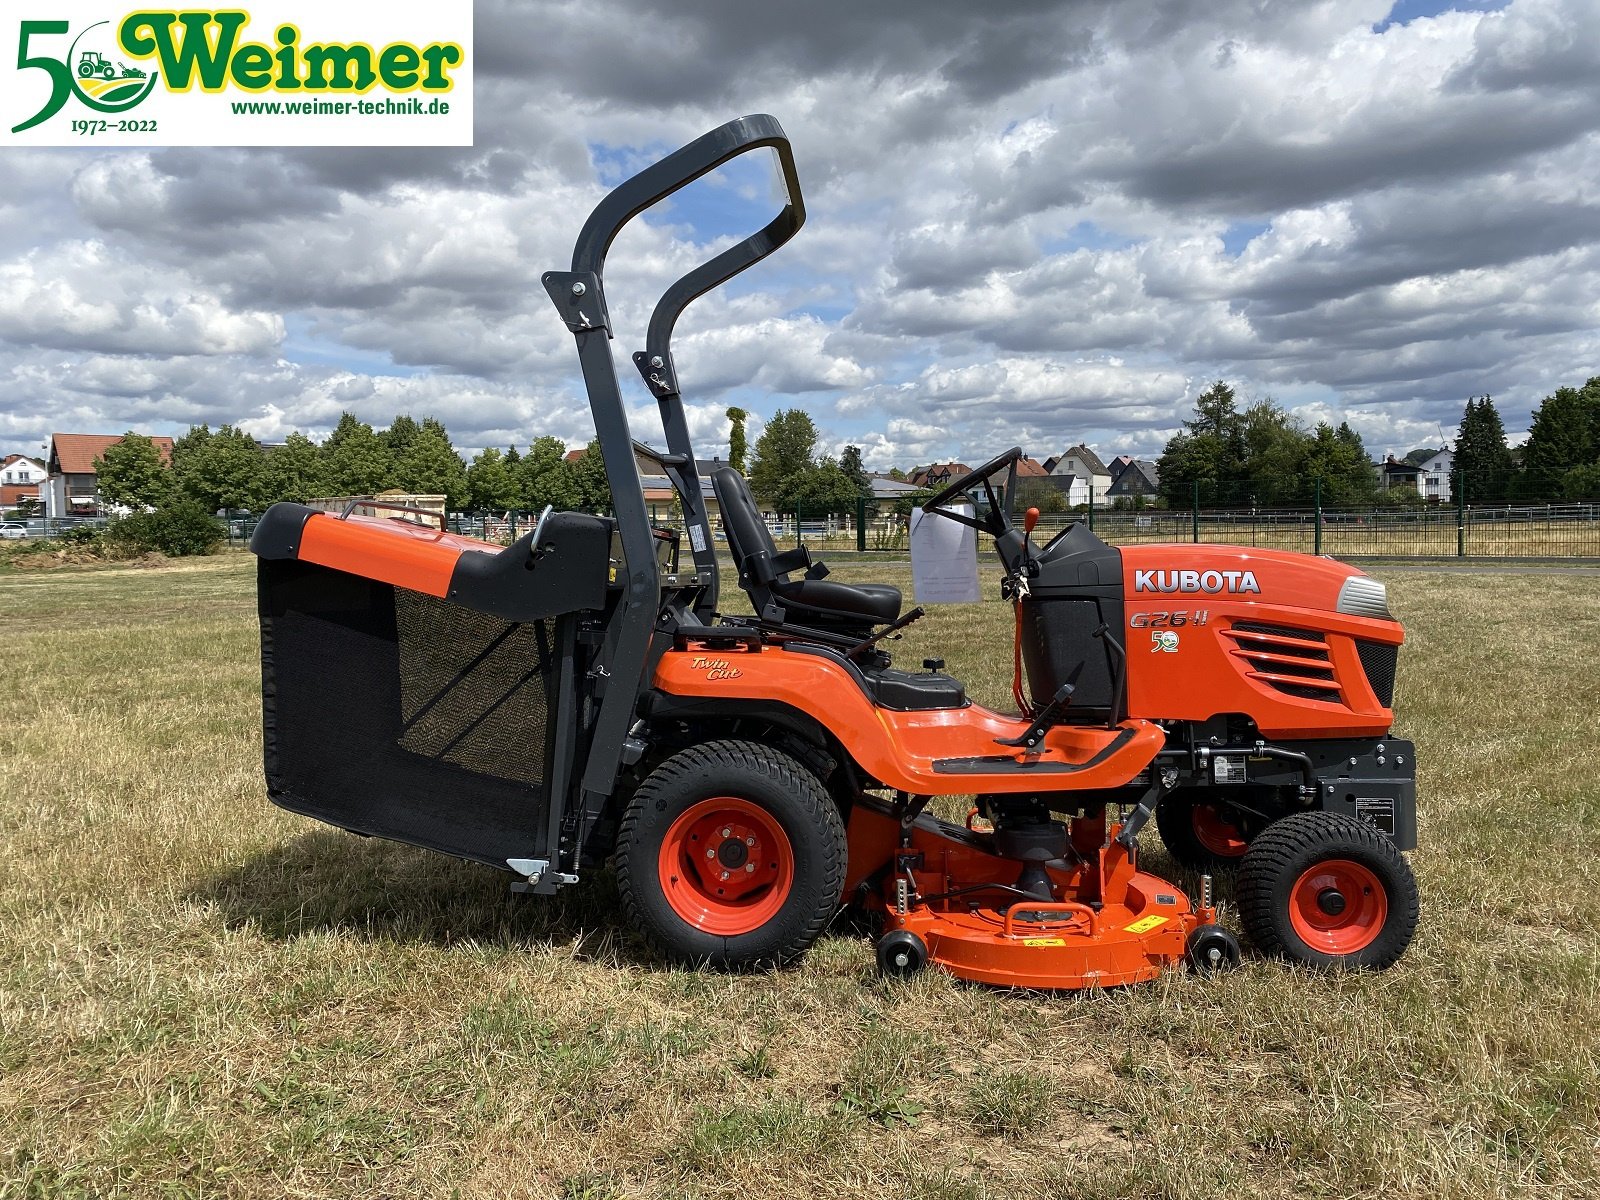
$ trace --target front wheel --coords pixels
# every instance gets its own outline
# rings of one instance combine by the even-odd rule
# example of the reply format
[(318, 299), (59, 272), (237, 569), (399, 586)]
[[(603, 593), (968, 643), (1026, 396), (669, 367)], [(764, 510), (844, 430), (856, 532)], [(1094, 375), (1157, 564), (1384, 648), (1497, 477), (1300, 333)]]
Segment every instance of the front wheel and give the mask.
[(1391, 840), (1369, 823), (1341, 813), (1309, 812), (1292, 815), (1271, 825), (1252, 842), (1242, 858), (1236, 894), (1243, 926), (1261, 951), (1323, 969), (1384, 969), (1399, 959), (1411, 942), (1419, 917), (1419, 895), (1410, 866)]
[(824, 929), (839, 904), (846, 864), (846, 841), (840, 814), (819, 779), (791, 756), (758, 742), (722, 741), (686, 749), (666, 760), (640, 785), (624, 813), (617, 835), (616, 872), (624, 911), (656, 950), (672, 961), (731, 969), (776, 965), (801, 955)]

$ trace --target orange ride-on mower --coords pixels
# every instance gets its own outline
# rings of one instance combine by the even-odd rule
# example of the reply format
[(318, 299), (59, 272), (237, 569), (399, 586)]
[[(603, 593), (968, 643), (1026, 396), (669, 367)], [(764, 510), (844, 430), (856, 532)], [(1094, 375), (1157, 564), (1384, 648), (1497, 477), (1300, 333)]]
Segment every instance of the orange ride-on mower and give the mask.
[[(1153, 816), (1180, 858), (1203, 869), (1238, 859), (1237, 895), (1246, 930), (1262, 950), (1316, 966), (1388, 966), (1404, 951), (1416, 924), (1418, 894), (1401, 851), (1415, 845), (1413, 747), (1389, 736), (1391, 687), (1401, 634), (1380, 584), (1332, 560), (1216, 546), (1109, 547), (1075, 524), (1039, 548), (1010, 517), (1017, 449), (952, 483), (926, 510), (973, 524), (994, 540), (1016, 615), (1017, 644), (992, 650), (1016, 661), (1016, 715), (976, 705), (937, 659), (897, 670), (883, 646), (915, 618), (893, 586), (834, 583), (804, 549), (778, 551), (742, 477), (722, 467), (711, 481), (736, 579), (754, 611), (739, 617), (719, 612), (720, 564), (669, 343), (686, 305), (779, 248), (801, 227), (805, 212), (788, 140), (770, 116), (731, 121), (646, 169), (603, 199), (579, 234), (570, 268), (542, 279), (576, 344), (616, 515), (549, 512), (507, 548), (451, 534), (420, 512), (361, 502), (376, 517), (276, 504), (258, 527), (266, 776), (275, 803), (360, 833), (398, 839), (514, 872), (517, 890), (550, 894), (612, 858), (625, 913), (652, 946), (672, 960), (734, 968), (785, 962), (804, 952), (846, 902), (876, 915), (881, 969), (905, 976), (932, 962), (967, 980), (1041, 988), (1104, 986), (1147, 980), (1185, 959), (1204, 972), (1238, 961), (1239, 943), (1217, 925), (1206, 873), (1196, 897), (1140, 868), (1137, 836)], [(634, 442), (615, 367), (602, 273), (607, 250), (627, 220), (730, 159), (757, 148), (775, 151), (788, 202), (764, 229), (683, 277), (659, 300), (637, 365), (661, 412), (666, 450)], [(682, 504), (684, 533), (651, 527), (639, 462), (670, 478)], [(972, 798), (965, 827), (927, 811), (936, 797)]]

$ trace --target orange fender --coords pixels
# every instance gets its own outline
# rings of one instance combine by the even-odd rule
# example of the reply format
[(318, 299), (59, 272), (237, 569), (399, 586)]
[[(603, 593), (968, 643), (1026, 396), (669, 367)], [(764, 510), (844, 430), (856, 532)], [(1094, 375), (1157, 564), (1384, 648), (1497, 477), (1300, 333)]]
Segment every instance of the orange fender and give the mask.
[(876, 707), (844, 666), (819, 655), (789, 652), (774, 646), (705, 649), (692, 646), (663, 654), (654, 679), (656, 689), (674, 696), (741, 701), (779, 703), (812, 717), (837, 738), (861, 769), (883, 785), (916, 794), (1019, 793), (1117, 787), (1129, 783), (1165, 744), (1165, 731), (1151, 722), (1131, 719), (1118, 726), (1056, 726), (1036, 751), (1027, 753), (997, 744), (996, 738), (1018, 738), (1029, 722), (973, 704), (957, 709), (902, 712)]

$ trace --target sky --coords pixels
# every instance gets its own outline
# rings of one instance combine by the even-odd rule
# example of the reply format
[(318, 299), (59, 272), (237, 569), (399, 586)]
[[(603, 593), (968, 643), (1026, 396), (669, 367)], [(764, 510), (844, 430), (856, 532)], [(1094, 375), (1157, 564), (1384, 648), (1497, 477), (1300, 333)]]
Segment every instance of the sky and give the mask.
[[(578, 446), (592, 434), (571, 340), (538, 282), (543, 270), (566, 268), (581, 221), (607, 188), (654, 157), (743, 112), (772, 112), (792, 137), (810, 219), (789, 246), (686, 312), (673, 345), (700, 454), (726, 453), (729, 404), (752, 412), (752, 434), (777, 409), (806, 408), (831, 452), (856, 443), (874, 470), (951, 458), (977, 462), (1016, 443), (1042, 459), (1083, 440), (1101, 453), (1155, 457), (1212, 379), (1227, 379), (1246, 401), (1271, 396), (1306, 422), (1349, 420), (1376, 456), (1452, 438), (1468, 396), (1492, 394), (1515, 441), (1543, 395), (1600, 373), (1600, 1), (1428, 2), (1424, 0), (1089, 0), (976, 5), (967, 0), (822, 0), (778, 7), (737, 0), (482, 0), (475, 6), (476, 145), (459, 149), (5, 150), (0, 195), (0, 452), (39, 453), (52, 431), (180, 433), (193, 423), (236, 423), (263, 440), (326, 435), (345, 409), (382, 427), (397, 412), (440, 417), (465, 452), (552, 434)], [(675, 277), (770, 219), (778, 203), (767, 165), (751, 155), (634, 222), (612, 247), (605, 284), (638, 439), (660, 444), (659, 423), (630, 365), (656, 298)]]

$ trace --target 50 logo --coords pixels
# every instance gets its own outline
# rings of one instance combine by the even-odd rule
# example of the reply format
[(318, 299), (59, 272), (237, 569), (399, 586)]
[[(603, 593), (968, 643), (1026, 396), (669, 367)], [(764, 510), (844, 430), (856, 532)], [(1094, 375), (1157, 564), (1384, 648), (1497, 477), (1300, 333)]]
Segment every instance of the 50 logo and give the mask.
[(69, 33), (69, 22), (56, 20), (32, 21), (21, 21), (17, 68), (45, 70), (52, 82), (52, 90), (44, 105), (30, 118), (11, 128), (13, 133), (23, 132), (55, 116), (73, 96), (90, 109), (100, 113), (119, 114), (134, 108), (151, 93), (159, 79), (159, 73), (128, 66), (116, 58), (119, 49), (109, 21), (102, 21), (83, 30), (67, 45), (64, 59), (44, 53), (30, 53), (30, 43), (34, 38), (63, 37)]

